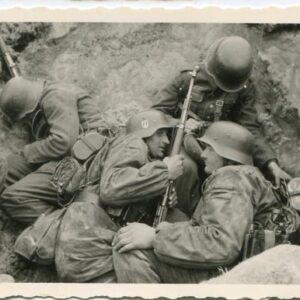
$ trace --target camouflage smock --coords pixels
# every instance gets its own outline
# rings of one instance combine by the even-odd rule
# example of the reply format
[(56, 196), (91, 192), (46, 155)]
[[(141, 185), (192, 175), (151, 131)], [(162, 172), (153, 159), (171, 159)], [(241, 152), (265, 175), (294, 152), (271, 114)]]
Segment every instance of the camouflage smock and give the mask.
[[(81, 129), (84, 131), (101, 127), (103, 126), (99, 108), (94, 100), (82, 90), (72, 85), (64, 85), (58, 82), (49, 82), (45, 81), (41, 97), (39, 101), (39, 107), (42, 111), (49, 128), (49, 133), (47, 136), (37, 140), (25, 146), (23, 150), (23, 154), (28, 163), (44, 163), (53, 159), (57, 159), (62, 157), (68, 153), (78, 137)], [(36, 129), (32, 128), (33, 132)]]
[(236, 261), (240, 254), (245, 236), (253, 220), (264, 224), (272, 209), (277, 204), (269, 182), (267, 182), (257, 168), (250, 166), (226, 166), (215, 171), (205, 182), (203, 188), (203, 195), (200, 200), (190, 221), (172, 224), (164, 222), (157, 227), (157, 231), (154, 243), (154, 250), (159, 259), (165, 262), (175, 265), (187, 268), (214, 268), (218, 266), (223, 266), (230, 265)]
[[(204, 65), (200, 63), (200, 68), (196, 76), (194, 86), (192, 90), (192, 101), (190, 107), (190, 117), (196, 119), (212, 122), (215, 120), (215, 116), (217, 100), (224, 100), (221, 114), (219, 117), (220, 120), (228, 120), (236, 122), (250, 130), (255, 136), (254, 160), (256, 165), (261, 168), (269, 161), (276, 158), (275, 153), (267, 143), (264, 138), (261, 131), (260, 126), (257, 121), (257, 113), (255, 107), (255, 101), (257, 97), (255, 88), (253, 84), (250, 80), (247, 84), (241, 91), (232, 93), (226, 92), (219, 89), (212, 91), (208, 81), (207, 76), (204, 72)], [(162, 111), (175, 117), (179, 117), (181, 112), (179, 108), (182, 104), (187, 94), (188, 89), (191, 77), (191, 70), (184, 70), (172, 82), (159, 92), (156, 98), (156, 104), (151, 107)]]
[(168, 172), (167, 165), (163, 162), (159, 160), (150, 160), (148, 147), (142, 139), (132, 134), (117, 138), (112, 144), (107, 156), (103, 169), (100, 187), (100, 196), (101, 200), (105, 205), (114, 206), (123, 206), (134, 203), (141, 202), (152, 199), (163, 194), (168, 183)]

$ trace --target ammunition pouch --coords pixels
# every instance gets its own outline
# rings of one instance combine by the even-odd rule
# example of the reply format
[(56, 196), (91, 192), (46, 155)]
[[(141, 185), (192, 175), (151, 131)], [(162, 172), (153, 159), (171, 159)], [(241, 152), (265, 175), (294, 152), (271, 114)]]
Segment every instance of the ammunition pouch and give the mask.
[(243, 260), (244, 260), (260, 253), (267, 249), (268, 249), (280, 244), (290, 244), (293, 236), (299, 228), (300, 218), (296, 210), (291, 207), (286, 206), (282, 206), (279, 208), (275, 208), (270, 215), (264, 227), (259, 224), (252, 224), (249, 231), (246, 235), (244, 242), (243, 249)]
[[(108, 149), (109, 139), (95, 131), (89, 132), (81, 136), (76, 142), (71, 150), (72, 156), (67, 156), (57, 163), (57, 165), (51, 180), (51, 184), (56, 188), (60, 206), (66, 206), (72, 203), (76, 195), (87, 185), (95, 183), (98, 178), (86, 178), (92, 176), (87, 176), (88, 171), (87, 171), (97, 153), (100, 153), (103, 158), (106, 154)], [(103, 149), (106, 151), (101, 151)]]
[(63, 207), (71, 204), (74, 198), (78, 191), (82, 190), (85, 185), (85, 178), (86, 172), (85, 167), (78, 162), (74, 157), (68, 156), (57, 163), (57, 165), (53, 174), (50, 183), (56, 188), (58, 196), (58, 204)]
[(71, 153), (72, 157), (76, 158), (79, 162), (84, 162), (89, 159), (92, 155), (99, 151), (106, 143), (108, 139), (108, 138), (102, 135), (96, 131), (92, 131), (84, 134), (77, 140), (72, 148)]
[(252, 225), (249, 231), (246, 235), (244, 242), (243, 249), (243, 255), (242, 260), (243, 260), (247, 259), (264, 251), (275, 246), (276, 244), (276, 239), (275, 232), (271, 230), (268, 230), (260, 228), (256, 228)]

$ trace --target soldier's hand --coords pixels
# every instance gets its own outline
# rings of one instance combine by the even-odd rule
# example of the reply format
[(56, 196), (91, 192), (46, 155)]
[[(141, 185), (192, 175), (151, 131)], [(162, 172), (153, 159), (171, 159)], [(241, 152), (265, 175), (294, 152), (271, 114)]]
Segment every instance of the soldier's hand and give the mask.
[(273, 177), (274, 182), (276, 187), (279, 187), (280, 185), (280, 180), (290, 180), (292, 177), (279, 167), (279, 166), (275, 161), (272, 161), (268, 164), (268, 168), (272, 177)]
[(194, 132), (198, 130), (201, 124), (200, 122), (195, 120), (191, 118), (187, 120), (185, 127), (185, 132), (188, 134), (192, 132)]
[(113, 248), (120, 253), (123, 253), (131, 250), (138, 249), (148, 249), (153, 248), (153, 243), (155, 236), (155, 229), (145, 224), (139, 223), (130, 223), (125, 227), (121, 228), (116, 234), (112, 243)]
[(172, 188), (168, 201), (168, 207), (172, 208), (173, 207), (177, 205), (178, 201), (178, 197), (176, 192), (175, 187), (172, 187)]
[(184, 158), (183, 155), (178, 154), (180, 155), (175, 155), (171, 157), (165, 157), (163, 161), (167, 166), (168, 168), (169, 179), (172, 180), (174, 180), (183, 174), (183, 162)]

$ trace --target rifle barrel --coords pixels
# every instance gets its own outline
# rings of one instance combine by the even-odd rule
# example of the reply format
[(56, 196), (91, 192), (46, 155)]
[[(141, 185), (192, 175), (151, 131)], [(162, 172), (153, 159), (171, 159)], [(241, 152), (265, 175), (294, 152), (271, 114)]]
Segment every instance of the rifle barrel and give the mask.
[[(180, 152), (183, 139), (185, 126), (191, 101), (192, 89), (194, 84), (194, 80), (197, 74), (199, 68), (197, 65), (192, 72), (188, 92), (184, 101), (179, 125), (177, 126), (177, 130), (176, 134), (171, 153), (171, 157), (180, 153)], [(165, 220), (167, 214), (168, 206), (167, 207), (169, 197), (173, 187), (173, 181), (170, 181), (168, 185), (165, 193), (163, 198), (156, 211), (156, 212), (153, 224), (154, 228), (161, 222)]]
[(13, 60), (4, 41), (2, 37), (0, 35), (0, 49), (2, 53), (4, 61), (5, 61), (7, 68), (11, 77), (16, 77), (20, 76), (20, 75), (17, 69), (16, 65)]

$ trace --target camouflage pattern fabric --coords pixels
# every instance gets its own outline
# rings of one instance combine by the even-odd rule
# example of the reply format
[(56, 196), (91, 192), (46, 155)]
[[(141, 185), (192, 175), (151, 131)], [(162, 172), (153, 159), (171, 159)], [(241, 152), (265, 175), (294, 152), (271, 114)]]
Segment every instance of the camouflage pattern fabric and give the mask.
[[(239, 259), (245, 236), (253, 222), (264, 225), (277, 203), (270, 184), (256, 168), (251, 166), (227, 166), (219, 169), (209, 176), (203, 187), (203, 194), (190, 221), (174, 223), (163, 222), (158, 225), (152, 251), (155, 255), (147, 255), (142, 251), (138, 250), (119, 255), (114, 252), (115, 269), (119, 282), (142, 282), (141, 278), (151, 278), (152, 282), (172, 282), (181, 283), (194, 282), (199, 279), (207, 280), (208, 270), (216, 271), (221, 266), (231, 266)], [(168, 274), (168, 269), (172, 275), (177, 269), (181, 271), (171, 278)]]
[(115, 277), (112, 256), (112, 241), (115, 233), (119, 228), (108, 216), (102, 208), (93, 203), (85, 202), (75, 202), (70, 205), (60, 225), (55, 252), (55, 262), (58, 276), (61, 281), (66, 282), (115, 282)]

